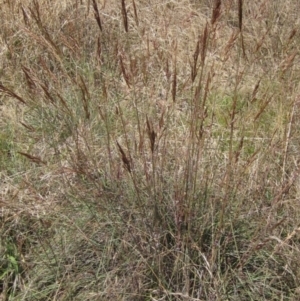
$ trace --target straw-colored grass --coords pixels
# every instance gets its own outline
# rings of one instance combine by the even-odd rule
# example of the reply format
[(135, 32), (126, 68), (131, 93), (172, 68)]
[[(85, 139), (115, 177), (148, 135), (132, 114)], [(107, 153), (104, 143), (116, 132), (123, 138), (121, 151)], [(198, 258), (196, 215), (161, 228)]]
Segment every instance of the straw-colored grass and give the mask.
[(0, 63), (0, 200), (1, 207), (0, 278), (0, 300), (298, 300), (300, 291), (299, 206), (300, 187), (299, 176), (299, 92), (299, 1), (185, 0), (57, 1), (17, 0), (1, 2)]

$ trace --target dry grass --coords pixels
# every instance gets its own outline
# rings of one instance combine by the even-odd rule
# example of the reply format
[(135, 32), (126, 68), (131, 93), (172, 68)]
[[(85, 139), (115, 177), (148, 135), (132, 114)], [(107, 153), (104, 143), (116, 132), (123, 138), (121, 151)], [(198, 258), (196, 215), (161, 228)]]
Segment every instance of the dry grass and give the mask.
[(17, 1), (2, 1), (0, 15), (2, 21), (0, 57), (0, 123), (1, 211), (0, 276), (1, 300), (298, 300), (300, 291), (298, 263), (300, 259), (299, 240), (299, 120), (299, 1), (194, 1), (190, 0), (154, 1), (137, 0), (127, 1)]

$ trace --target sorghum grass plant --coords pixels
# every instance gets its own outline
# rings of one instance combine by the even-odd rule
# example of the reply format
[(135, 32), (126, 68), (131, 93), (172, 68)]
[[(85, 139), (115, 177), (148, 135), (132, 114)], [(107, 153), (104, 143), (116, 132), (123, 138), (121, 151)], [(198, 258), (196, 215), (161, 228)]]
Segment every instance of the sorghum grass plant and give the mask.
[(0, 1), (1, 38), (0, 59), (0, 193), (1, 212), (0, 271), (1, 300), (186, 300), (300, 300), (299, 198), (300, 194), (299, 143), (300, 126), (299, 1), (185, 0), (112, 0), (52, 1), (51, 0)]

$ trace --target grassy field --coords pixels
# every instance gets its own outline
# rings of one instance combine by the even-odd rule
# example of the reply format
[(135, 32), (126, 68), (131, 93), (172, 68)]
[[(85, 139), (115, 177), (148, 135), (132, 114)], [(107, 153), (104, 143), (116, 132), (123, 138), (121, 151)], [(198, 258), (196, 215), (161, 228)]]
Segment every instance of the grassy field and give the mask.
[(300, 296), (300, 154), (300, 58), (300, 5), (298, 0), (279, 1), (203, 0), (108, 0), (96, 1), (0, 0), (0, 206), (0, 300), (44, 300), (182, 301), (299, 300)]

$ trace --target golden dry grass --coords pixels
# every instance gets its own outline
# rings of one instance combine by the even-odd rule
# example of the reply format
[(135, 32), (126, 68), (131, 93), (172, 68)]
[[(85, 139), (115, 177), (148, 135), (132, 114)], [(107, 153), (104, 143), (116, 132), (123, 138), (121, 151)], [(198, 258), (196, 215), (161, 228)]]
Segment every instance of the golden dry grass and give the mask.
[(0, 284), (2, 300), (298, 300), (300, 284), (297, 263), (299, 259), (299, 129), (299, 1), (197, 1), (187, 0), (157, 1), (136, 0), (128, 1), (16, 1), (0, 1), (2, 26), (0, 37), (0, 135), (1, 205)]

